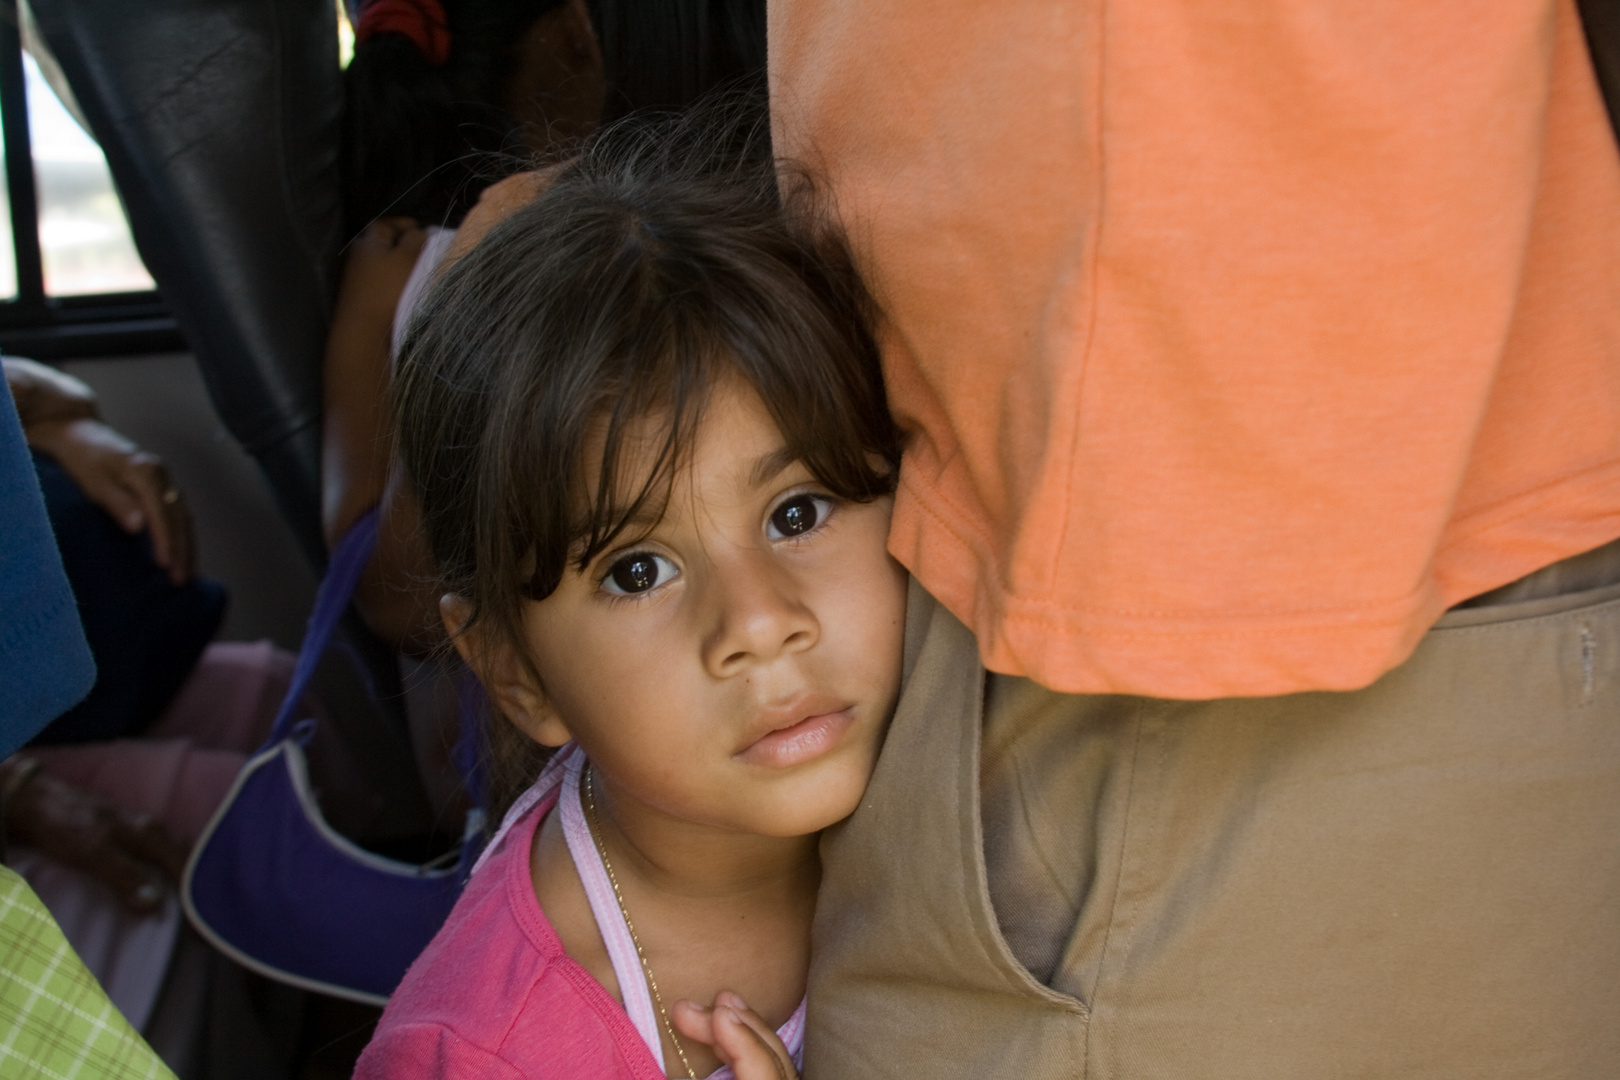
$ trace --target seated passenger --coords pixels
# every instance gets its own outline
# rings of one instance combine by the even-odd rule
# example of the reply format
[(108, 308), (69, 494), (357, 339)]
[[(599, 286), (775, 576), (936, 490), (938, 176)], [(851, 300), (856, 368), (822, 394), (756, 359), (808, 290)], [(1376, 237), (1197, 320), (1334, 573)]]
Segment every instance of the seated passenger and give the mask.
[[(218, 808), (250, 752), (263, 741), (292, 677), (292, 657), (268, 643), (209, 643), (224, 609), (224, 589), (196, 576), (190, 511), (161, 461), (100, 420), (94, 395), (84, 383), (42, 365), (7, 357), (4, 365), (63, 562), (97, 667), (94, 685), (83, 701), (58, 716), (24, 748), (0, 763), (0, 808), (8, 859), (49, 906), (87, 965), (139, 1029), (155, 1014), (181, 926), (172, 893), (193, 842)], [(370, 805), (347, 750), (326, 725), (311, 763), (338, 819), (351, 827)], [(321, 716), (320, 703), (306, 697), (303, 709)]]
[[(45, 726), (20, 756), (0, 764), (0, 778), (8, 778), (10, 840), (34, 846), (109, 883), (133, 908), (152, 908), (164, 893), (161, 879), (177, 877), (189, 838), (195, 837), (229, 787), (247, 754), (263, 740), (290, 677), (291, 657), (265, 642), (209, 644), (223, 616), (226, 595), (220, 584), (195, 575), (195, 547), (189, 509), (162, 461), (99, 420), (95, 395), (83, 382), (31, 361), (8, 357), (3, 362), (98, 671), (87, 698)], [(36, 778), (21, 784), (19, 770)]]
[[(18, 419), (7, 396), (0, 404), (0, 637), (0, 757), (6, 756), (52, 718), (88, 693), (95, 676), (93, 658), (75, 614), (72, 594), (60, 561)], [(0, 867), (0, 976), (0, 1009), (7, 1021), (7, 1076), (139, 1076), (167, 1080), (173, 1077), (107, 997), (27, 884), (8, 868)], [(16, 777), (0, 779), (0, 840), (4, 833), (3, 805)]]

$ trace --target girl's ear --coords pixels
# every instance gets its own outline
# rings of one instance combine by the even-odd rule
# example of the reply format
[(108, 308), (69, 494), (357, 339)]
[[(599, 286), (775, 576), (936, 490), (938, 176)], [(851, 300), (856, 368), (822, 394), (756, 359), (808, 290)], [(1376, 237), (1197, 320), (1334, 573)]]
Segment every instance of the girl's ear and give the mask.
[(462, 658), (479, 678), (496, 707), (516, 726), (536, 742), (546, 746), (561, 746), (573, 737), (552, 706), (529, 665), (523, 662), (510, 643), (485, 634), (481, 626), (465, 629), (471, 608), (464, 598), (448, 592), (440, 600), (441, 619), (450, 638)]

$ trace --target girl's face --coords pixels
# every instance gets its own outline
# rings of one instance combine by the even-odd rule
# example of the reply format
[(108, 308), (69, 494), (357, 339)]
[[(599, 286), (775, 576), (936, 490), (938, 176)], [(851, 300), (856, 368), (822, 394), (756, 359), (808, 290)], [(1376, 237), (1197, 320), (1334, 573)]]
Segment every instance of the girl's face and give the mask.
[(645, 536), (610, 546), (581, 573), (570, 569), (553, 595), (527, 606), (526, 641), (542, 678), (522, 726), (548, 745), (576, 738), (616, 794), (670, 817), (765, 835), (798, 836), (816, 831), (852, 813), (867, 783), (899, 687), (906, 585), (904, 571), (885, 551), (892, 499), (853, 504), (831, 496), (799, 462), (788, 461), (782, 437), (756, 393), (739, 379), (717, 386), (703, 417), (687, 467), (678, 474), (662, 517)]

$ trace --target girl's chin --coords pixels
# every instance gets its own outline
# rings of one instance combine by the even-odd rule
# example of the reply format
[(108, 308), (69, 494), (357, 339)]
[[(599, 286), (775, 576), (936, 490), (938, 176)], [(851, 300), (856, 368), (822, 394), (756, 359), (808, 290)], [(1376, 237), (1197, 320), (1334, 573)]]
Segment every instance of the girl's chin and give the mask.
[(812, 783), (803, 786), (793, 785), (788, 790), (772, 793), (757, 818), (743, 827), (747, 830), (762, 835), (785, 838), (811, 835), (843, 820), (855, 811), (865, 790), (870, 768), (852, 768), (839, 761), (837, 768), (829, 761), (826, 775), (816, 776)]

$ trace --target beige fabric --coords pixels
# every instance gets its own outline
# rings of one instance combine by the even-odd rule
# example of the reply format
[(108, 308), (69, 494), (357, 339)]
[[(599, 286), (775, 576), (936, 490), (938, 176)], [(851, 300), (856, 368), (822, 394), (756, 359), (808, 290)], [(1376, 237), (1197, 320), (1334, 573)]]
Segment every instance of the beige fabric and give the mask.
[[(1608, 1075), (1620, 1060), (1620, 652), (1620, 585), (1450, 613), (1422, 642), (1411, 660), (1363, 692), (1197, 702), (1052, 694), (1024, 680), (993, 676), (985, 704), (972, 636), (919, 589), (911, 597), (906, 686), (872, 785), (857, 815), (824, 839), (825, 878), (815, 933), (806, 1069), (807, 1080), (901, 1077), (1255, 1078), (1276, 1076), (1573, 1077)], [(980, 826), (981, 716), (984, 827)]]
[(857, 814), (822, 838), (824, 872), (813, 933), (804, 1074), (807, 1079), (1000, 1075), (1038, 1080), (1080, 1075), (1086, 1049), (1086, 1014), (1080, 1003), (1044, 987), (1017, 964), (996, 933), (978, 840), (977, 748), (984, 676), (972, 634), (913, 581), (908, 604), (904, 690), (872, 780)]

